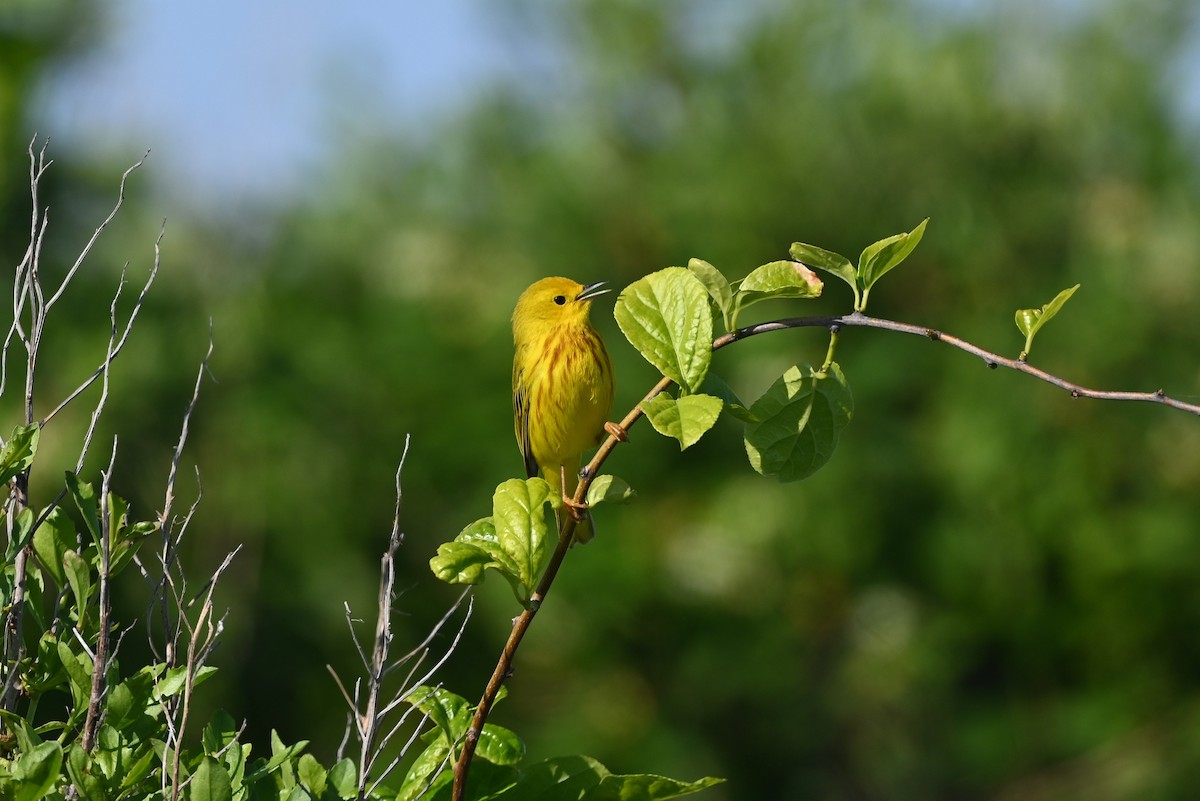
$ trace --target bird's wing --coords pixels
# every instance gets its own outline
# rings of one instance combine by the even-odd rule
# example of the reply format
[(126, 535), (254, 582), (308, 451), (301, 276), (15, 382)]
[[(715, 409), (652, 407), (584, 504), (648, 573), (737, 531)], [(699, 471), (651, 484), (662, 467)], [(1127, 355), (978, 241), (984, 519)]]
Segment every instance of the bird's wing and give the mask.
[(538, 476), (539, 468), (534, 458), (530, 437), (530, 405), (528, 389), (523, 380), (523, 372), (515, 372), (513, 384), (513, 399), (515, 424), (517, 439), (528, 477)]

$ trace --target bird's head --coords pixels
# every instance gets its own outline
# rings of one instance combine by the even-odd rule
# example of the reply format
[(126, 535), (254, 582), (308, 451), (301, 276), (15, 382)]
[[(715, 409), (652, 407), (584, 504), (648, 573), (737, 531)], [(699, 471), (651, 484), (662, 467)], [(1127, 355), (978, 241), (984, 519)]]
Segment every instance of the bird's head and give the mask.
[(587, 323), (591, 302), (596, 297), (610, 291), (601, 281), (584, 285), (564, 277), (548, 277), (535, 282), (520, 296), (513, 314), (514, 331), (519, 335), (524, 327), (533, 330), (549, 326), (583, 325)]

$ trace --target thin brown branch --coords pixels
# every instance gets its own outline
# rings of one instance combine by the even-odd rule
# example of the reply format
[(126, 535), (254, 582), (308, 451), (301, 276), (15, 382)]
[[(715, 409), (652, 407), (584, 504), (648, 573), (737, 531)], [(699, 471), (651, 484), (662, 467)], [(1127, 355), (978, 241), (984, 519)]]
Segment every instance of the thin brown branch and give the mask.
[[(161, 262), (161, 242), (165, 232), (165, 221), (154, 243), (154, 257), (151, 269), (126, 322), (120, 338), (114, 344), (110, 341), (104, 361), (49, 413), (39, 422), (43, 427), (103, 375), (108, 366), (120, 353), (125, 345), (143, 305), (145, 299), (157, 276)], [(113, 309), (115, 310), (116, 300), (114, 296)], [(120, 285), (116, 294), (120, 295)], [(122, 274), (122, 285), (125, 278)]]
[(874, 328), (913, 335), (944, 343), (982, 359), (989, 368), (1003, 367), (1026, 374), (1065, 390), (1072, 396), (1104, 400), (1147, 402), (1163, 405), (1200, 416), (1200, 404), (1189, 403), (1169, 396), (1161, 389), (1151, 392), (1098, 390), (1089, 388), (1065, 379), (1033, 366), (1021, 359), (1004, 357), (960, 338), (932, 328), (867, 316), (857, 312), (848, 315), (831, 317), (790, 318), (758, 324), (739, 329), (716, 339), (712, 345), (715, 350), (736, 341), (771, 331), (808, 327), (836, 328), (845, 326)]

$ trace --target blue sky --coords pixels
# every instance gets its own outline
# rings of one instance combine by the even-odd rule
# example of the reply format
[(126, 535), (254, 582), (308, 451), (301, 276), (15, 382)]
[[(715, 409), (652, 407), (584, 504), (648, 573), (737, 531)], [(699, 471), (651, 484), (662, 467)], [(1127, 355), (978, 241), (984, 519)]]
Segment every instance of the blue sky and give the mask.
[(199, 195), (267, 194), (301, 184), (332, 139), (329, 111), (419, 128), (423, 119), (447, 113), (514, 60), (488, 15), (486, 2), (455, 0), (419, 3), (373, 0), (334, 2), (315, 0), (207, 0), (203, 3), (174, 0), (119, 0), (107, 6), (109, 18), (100, 47), (51, 76), (41, 92), (34, 120), (40, 131), (63, 145), (95, 147), (129, 162), (149, 148), (156, 181), (183, 182)]
[[(205, 0), (112, 0), (104, 6), (109, 16), (99, 47), (51, 76), (41, 91), (33, 125), (59, 143), (102, 150), (120, 162), (131, 162), (150, 149), (149, 171), (155, 182), (202, 201), (227, 203), (242, 197), (269, 196), (304, 186), (342, 132), (382, 125), (420, 131), (433, 119), (449, 114), (490, 81), (553, 57), (532, 47), (534, 36), (502, 27), (489, 13), (496, 0), (439, 0), (419, 3), (402, 0)], [(1193, 47), (1193, 58), (1181, 66), (1187, 88), (1182, 101), (1191, 120), (1200, 120), (1200, 82), (1188, 76), (1200, 73), (1200, 54)], [(732, 28), (729, 0), (689, 0), (705, 19), (704, 31)], [(943, 13), (970, 13), (989, 7), (988, 0), (927, 0)], [(1080, 6), (1080, 0), (1055, 0), (1049, 6), (1061, 12)], [(764, 0), (738, 0), (751, 9)]]

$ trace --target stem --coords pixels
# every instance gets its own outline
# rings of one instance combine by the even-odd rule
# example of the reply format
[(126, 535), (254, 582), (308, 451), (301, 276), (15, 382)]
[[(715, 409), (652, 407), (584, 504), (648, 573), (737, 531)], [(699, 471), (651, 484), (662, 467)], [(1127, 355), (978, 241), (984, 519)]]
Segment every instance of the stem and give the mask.
[[(1003, 367), (1024, 373), (1070, 392), (1071, 396), (1107, 400), (1153, 402), (1200, 416), (1200, 406), (1169, 397), (1162, 389), (1153, 392), (1106, 391), (1087, 388), (1030, 365), (1022, 359), (1010, 359), (932, 328), (867, 316), (856, 310), (848, 315), (836, 316), (789, 318), (739, 328), (715, 339), (711, 345), (714, 352), (735, 342), (772, 331), (817, 327), (830, 329), (830, 340), (822, 372), (832, 363), (840, 329), (845, 326), (873, 328), (914, 335), (943, 343), (981, 358), (990, 369)], [(568, 514), (560, 531), (558, 545), (528, 607), (514, 621), (512, 630), (482, 697), (471, 725), (466, 731), (462, 752), (455, 766), (453, 801), (464, 801), (467, 776), (480, 734), (502, 685), (511, 672), (515, 653), (554, 580), (570, 546), (575, 526), (575, 519)], [(575, 502), (582, 502), (599, 469), (619, 442), (616, 437), (609, 435), (582, 472), (574, 497)], [(619, 424), (627, 431), (642, 415), (641, 404), (668, 389), (673, 382), (664, 377)]]

